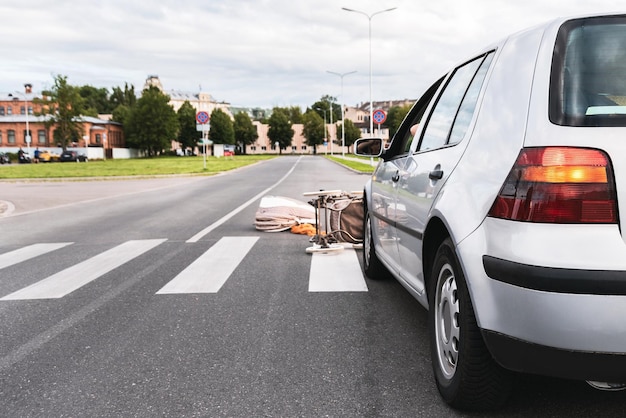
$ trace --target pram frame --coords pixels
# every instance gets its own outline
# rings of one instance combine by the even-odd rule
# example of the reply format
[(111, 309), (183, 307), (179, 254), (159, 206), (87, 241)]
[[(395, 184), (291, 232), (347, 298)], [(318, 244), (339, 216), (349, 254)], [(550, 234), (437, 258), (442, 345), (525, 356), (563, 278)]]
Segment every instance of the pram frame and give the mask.
[[(344, 232), (350, 235), (347, 231), (335, 230), (337, 231), (329, 231), (330, 217), (330, 210), (329, 205), (339, 199), (347, 199), (362, 198), (363, 192), (347, 192), (340, 190), (322, 190), (314, 192), (306, 192), (302, 194), (308, 197), (315, 196), (309, 203), (315, 207), (315, 224), (316, 233), (310, 240), (314, 245), (307, 248), (306, 253), (320, 252), (325, 253), (343, 250), (347, 246), (354, 248), (361, 248), (362, 244), (339, 243), (335, 235), (338, 232)], [(324, 219), (323, 232), (322, 234), (322, 215)]]

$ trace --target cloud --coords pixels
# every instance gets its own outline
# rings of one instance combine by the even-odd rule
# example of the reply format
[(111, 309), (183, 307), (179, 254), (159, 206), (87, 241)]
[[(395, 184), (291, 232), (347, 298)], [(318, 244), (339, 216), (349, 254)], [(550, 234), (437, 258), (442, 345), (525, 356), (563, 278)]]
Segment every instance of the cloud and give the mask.
[(394, 11), (378, 14), (371, 19), (373, 92), (374, 100), (415, 98), (451, 65), (481, 47), (511, 33), (561, 15), (609, 11), (615, 2), (602, 0), (573, 3), (563, 0), (528, 0), (524, 2), (503, 2), (499, 0), (440, 0), (433, 2), (402, 0), (380, 2), (371, 0), (325, 0), (305, 1), (279, 0), (159, 0), (152, 2), (135, 2), (126, 0), (60, 1), (21, 0), (0, 7), (3, 23), (0, 27), (4, 55), (0, 63), (0, 91), (20, 90), (27, 81), (39, 91), (51, 85), (55, 74), (67, 75), (70, 84), (112, 88), (129, 83), (141, 90), (147, 75), (158, 74), (166, 90), (198, 91), (199, 86), (218, 100), (241, 106), (309, 106), (325, 94), (340, 97), (340, 79), (326, 71), (343, 72), (358, 71), (344, 79), (344, 102), (351, 104), (369, 101), (369, 63), (368, 20), (365, 15), (341, 10), (342, 6), (362, 11), (367, 14), (396, 6)]

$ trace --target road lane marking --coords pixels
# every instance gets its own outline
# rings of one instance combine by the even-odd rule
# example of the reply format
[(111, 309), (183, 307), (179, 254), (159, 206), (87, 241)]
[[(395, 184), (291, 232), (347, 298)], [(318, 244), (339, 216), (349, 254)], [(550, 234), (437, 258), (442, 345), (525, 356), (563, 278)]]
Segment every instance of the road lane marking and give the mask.
[(328, 253), (313, 253), (311, 263), (309, 279), (309, 292), (367, 292), (368, 290), (355, 249), (346, 248), (345, 250)]
[(156, 293), (159, 294), (205, 293), (217, 293), (260, 237), (223, 237), (214, 245)]
[(302, 158), (302, 156), (300, 156), (288, 172), (279, 180), (273, 185), (261, 192), (243, 204), (198, 233), (185, 242), (190, 243), (195, 243), (215, 229), (223, 224), (250, 205), (264, 196), (281, 183), (293, 172), (295, 168)]
[(9, 252), (0, 255), (0, 269), (8, 267), (12, 265), (17, 264), (30, 259), (56, 250), (74, 243), (71, 242), (66, 242), (64, 243), (41, 243), (28, 246)]
[(166, 239), (153, 239), (151, 240), (132, 240), (124, 243), (40, 281), (8, 295), (0, 299), (5, 300), (54, 299), (62, 297), (70, 293), (127, 262), (161, 244)]

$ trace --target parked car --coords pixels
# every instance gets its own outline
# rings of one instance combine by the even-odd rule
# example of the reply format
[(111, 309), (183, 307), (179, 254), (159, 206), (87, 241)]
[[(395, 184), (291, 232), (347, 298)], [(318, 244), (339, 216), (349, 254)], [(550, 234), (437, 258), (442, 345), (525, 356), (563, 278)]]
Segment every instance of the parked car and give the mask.
[(354, 146), (358, 155), (382, 157), (364, 191), (364, 270), (371, 279), (391, 273), (428, 311), (432, 363), (436, 384), (443, 399), (455, 408), (474, 410), (503, 406), (512, 390), (514, 371), (587, 381), (595, 388), (614, 390), (626, 388), (626, 246), (626, 46), (626, 14), (559, 19), (508, 37), (465, 59), (440, 78), (417, 100), (386, 150), (380, 138), (359, 139)]
[(59, 161), (61, 155), (45, 150), (44, 151), (40, 151), (39, 156), (39, 161), (42, 162), (52, 162)]
[(10, 164), (11, 162), (8, 154), (4, 152), (0, 152), (0, 164)]
[(79, 154), (78, 152), (69, 150), (65, 150), (61, 155), (60, 154), (59, 161), (64, 162), (87, 162), (88, 160), (87, 156), (83, 154)]

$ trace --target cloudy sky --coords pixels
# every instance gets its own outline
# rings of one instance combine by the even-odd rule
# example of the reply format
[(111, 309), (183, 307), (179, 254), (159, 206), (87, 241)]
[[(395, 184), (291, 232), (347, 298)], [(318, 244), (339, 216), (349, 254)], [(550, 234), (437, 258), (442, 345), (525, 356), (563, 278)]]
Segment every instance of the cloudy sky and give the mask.
[[(1, 25), (0, 92), (22, 91), (24, 83), (31, 83), (36, 93), (51, 86), (55, 75), (66, 75), (70, 84), (111, 88), (129, 83), (140, 92), (148, 75), (158, 75), (165, 90), (202, 91), (210, 93), (216, 100), (247, 107), (308, 106), (328, 94), (349, 105), (369, 101), (369, 66), (368, 15), (394, 6), (398, 9), (373, 16), (371, 20), (373, 100), (414, 99), (451, 65), (478, 49), (509, 34), (563, 15), (614, 11), (620, 4), (614, 0), (223, 0), (160, 0), (146, 1), (124, 0), (19, 0), (0, 4)], [(341, 94), (341, 78), (327, 71), (339, 73), (357, 72), (343, 78), (343, 98)], [(343, 11), (342, 7), (358, 10), (366, 14)]]

